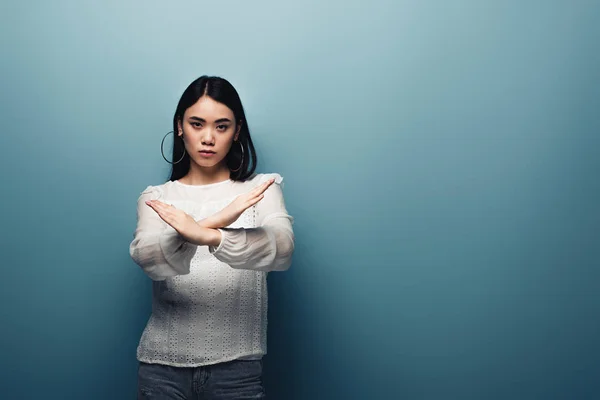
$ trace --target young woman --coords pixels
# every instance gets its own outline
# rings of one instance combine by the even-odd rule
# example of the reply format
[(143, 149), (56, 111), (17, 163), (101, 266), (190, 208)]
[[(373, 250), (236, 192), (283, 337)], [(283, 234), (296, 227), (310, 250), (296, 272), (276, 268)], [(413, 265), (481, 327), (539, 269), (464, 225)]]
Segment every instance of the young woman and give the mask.
[(294, 248), (293, 219), (287, 212), (281, 188), (282, 178), (279, 174), (255, 174), (256, 156), (241, 101), (234, 87), (223, 78), (202, 76), (190, 84), (179, 101), (173, 120), (173, 162), (171, 179), (162, 185), (148, 187), (139, 197), (137, 207), (138, 222), (130, 249), (131, 257), (153, 281), (152, 314), (143, 332), (137, 351), (139, 363), (138, 382), (138, 399), (266, 399), (262, 383), (262, 356), (266, 354), (267, 316), (267, 272), (289, 269)]

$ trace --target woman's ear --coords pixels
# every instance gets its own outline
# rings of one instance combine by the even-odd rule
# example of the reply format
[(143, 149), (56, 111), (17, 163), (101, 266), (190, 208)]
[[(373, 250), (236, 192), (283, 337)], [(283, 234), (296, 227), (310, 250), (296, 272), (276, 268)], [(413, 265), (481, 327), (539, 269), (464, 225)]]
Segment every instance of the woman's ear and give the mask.
[(179, 121), (177, 125), (178, 125), (178, 129), (177, 136), (183, 136), (183, 131), (181, 121)]
[(236, 132), (234, 138), (234, 140), (238, 140), (241, 129), (243, 123), (244, 122), (240, 120), (237, 125)]

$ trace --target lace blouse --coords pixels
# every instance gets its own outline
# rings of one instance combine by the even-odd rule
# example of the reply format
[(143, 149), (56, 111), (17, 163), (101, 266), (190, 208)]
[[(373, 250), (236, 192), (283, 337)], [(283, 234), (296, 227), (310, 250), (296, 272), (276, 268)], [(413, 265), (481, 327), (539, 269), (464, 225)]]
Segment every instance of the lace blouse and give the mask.
[[(153, 281), (152, 313), (142, 334), (137, 350), (138, 361), (176, 366), (201, 366), (238, 359), (260, 359), (266, 352), (267, 306), (268, 298), (266, 280), (268, 271), (283, 271), (290, 267), (294, 248), (293, 219), (286, 210), (282, 190), (282, 177), (278, 174), (257, 174), (244, 182), (226, 181), (205, 185), (188, 185), (173, 180), (157, 186), (149, 186), (140, 195), (137, 205), (137, 226), (130, 247), (130, 256)], [(237, 221), (225, 228), (220, 228), (222, 239), (218, 246), (197, 246), (187, 242), (153, 210), (144, 203), (148, 200), (156, 199), (181, 209), (199, 221), (219, 211), (239, 195), (248, 191), (273, 177), (277, 179), (265, 192), (264, 198), (244, 212)]]

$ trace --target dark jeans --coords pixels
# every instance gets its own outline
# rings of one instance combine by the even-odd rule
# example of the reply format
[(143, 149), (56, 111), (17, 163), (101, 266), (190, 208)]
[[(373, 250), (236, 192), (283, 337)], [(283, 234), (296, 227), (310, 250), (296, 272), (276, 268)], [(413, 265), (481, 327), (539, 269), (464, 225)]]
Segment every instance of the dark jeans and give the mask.
[(174, 367), (156, 364), (139, 363), (138, 378), (138, 399), (153, 399), (168, 400), (172, 399), (201, 400), (223, 400), (266, 399), (262, 381), (262, 360), (238, 360), (213, 365), (198, 367)]

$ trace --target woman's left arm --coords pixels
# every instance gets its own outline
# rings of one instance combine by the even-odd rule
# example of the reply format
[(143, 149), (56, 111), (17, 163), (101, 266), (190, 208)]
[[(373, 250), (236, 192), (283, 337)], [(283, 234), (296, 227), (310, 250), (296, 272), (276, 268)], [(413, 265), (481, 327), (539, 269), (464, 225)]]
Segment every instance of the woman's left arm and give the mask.
[(257, 228), (219, 228), (221, 239), (219, 246), (209, 246), (209, 250), (216, 258), (234, 268), (262, 271), (284, 271), (290, 267), (294, 250), (294, 235), (292, 227), (293, 219), (288, 213), (286, 209), (281, 186), (281, 177), (266, 190), (263, 199), (256, 204), (257, 218)]

